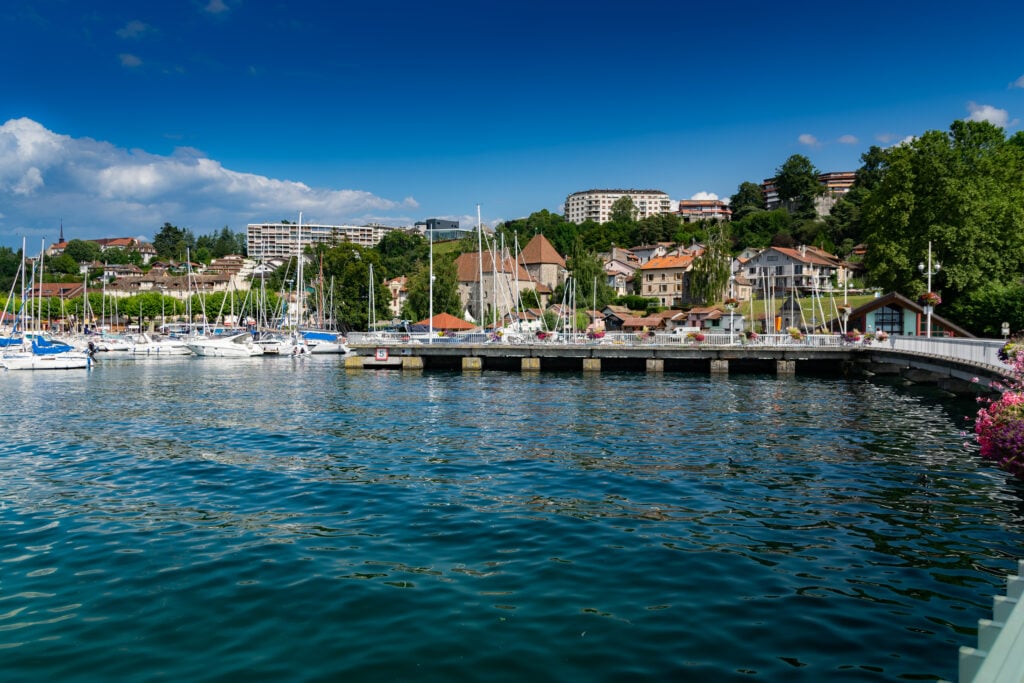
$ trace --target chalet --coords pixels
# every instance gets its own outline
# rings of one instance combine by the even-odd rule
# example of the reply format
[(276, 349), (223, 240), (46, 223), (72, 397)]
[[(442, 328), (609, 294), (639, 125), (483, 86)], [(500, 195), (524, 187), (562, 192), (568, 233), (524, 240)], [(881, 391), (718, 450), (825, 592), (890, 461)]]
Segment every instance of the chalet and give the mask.
[(756, 291), (777, 290), (829, 291), (835, 284), (842, 284), (846, 279), (846, 270), (841, 260), (837, 257), (816, 247), (803, 246), (798, 248), (770, 247), (743, 262), (744, 275), (753, 285)]

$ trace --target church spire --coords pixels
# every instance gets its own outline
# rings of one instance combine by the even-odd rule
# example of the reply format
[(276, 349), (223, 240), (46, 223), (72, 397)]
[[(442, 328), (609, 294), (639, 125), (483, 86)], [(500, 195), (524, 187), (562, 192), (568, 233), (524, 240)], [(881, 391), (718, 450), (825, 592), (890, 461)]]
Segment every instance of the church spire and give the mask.
[(62, 218), (60, 221), (60, 228), (59, 243), (64, 243), (63, 227), (62, 222)]

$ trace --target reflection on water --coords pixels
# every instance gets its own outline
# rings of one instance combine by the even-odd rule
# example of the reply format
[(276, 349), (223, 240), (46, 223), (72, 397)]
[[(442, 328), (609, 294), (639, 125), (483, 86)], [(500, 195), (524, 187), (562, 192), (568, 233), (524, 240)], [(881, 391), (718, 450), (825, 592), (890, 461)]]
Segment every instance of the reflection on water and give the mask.
[(346, 373), (333, 358), (233, 360), (189, 359), (104, 365), (89, 373), (1, 374), (6, 438), (0, 450), (6, 476), (0, 482), (0, 645), (10, 680), (144, 678), (192, 679), (395, 680), (636, 680), (873, 680), (954, 678), (958, 645), (968, 643), (1024, 544), (1022, 488), (963, 449), (959, 420), (972, 406), (878, 384), (798, 378), (548, 374)]

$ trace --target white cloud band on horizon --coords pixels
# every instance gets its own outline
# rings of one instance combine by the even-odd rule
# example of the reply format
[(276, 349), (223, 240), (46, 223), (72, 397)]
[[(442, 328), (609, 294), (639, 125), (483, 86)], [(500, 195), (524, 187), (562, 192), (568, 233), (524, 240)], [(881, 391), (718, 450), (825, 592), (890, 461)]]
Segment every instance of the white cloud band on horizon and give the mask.
[(702, 191), (696, 193), (689, 198), (692, 200), (718, 200), (719, 196), (717, 194), (710, 192)]
[(405, 226), (413, 222), (405, 213), (419, 206), (411, 196), (397, 202), (362, 190), (313, 188), (303, 183), (230, 170), (193, 149), (181, 148), (168, 157), (137, 150), (127, 150), (105, 142), (54, 133), (30, 118), (10, 119), (0, 126), (0, 202), (6, 215), (0, 221), (0, 229), (7, 234), (39, 234), (55, 241), (57, 221), (63, 218), (66, 237), (86, 239), (121, 235), (154, 234), (165, 221), (206, 235), (227, 225), (234, 231), (244, 231), (246, 223), (279, 220), (303, 211), (305, 221), (328, 223), (363, 223), (372, 220)]

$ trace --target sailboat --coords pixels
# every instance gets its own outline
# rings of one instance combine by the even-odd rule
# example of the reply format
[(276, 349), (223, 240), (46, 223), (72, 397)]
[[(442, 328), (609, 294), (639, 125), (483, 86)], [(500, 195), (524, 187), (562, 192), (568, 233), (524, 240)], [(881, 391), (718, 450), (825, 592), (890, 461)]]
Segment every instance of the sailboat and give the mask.
[[(82, 369), (91, 368), (92, 358), (90, 353), (77, 350), (67, 343), (50, 339), (39, 329), (40, 315), (34, 316), (37, 329), (31, 332), (26, 332), (19, 347), (7, 345), (3, 354), (0, 358), (0, 365), (8, 370)], [(17, 319), (24, 320), (27, 303), (31, 312), (32, 306), (25, 296), (25, 244), (23, 238), (21, 271), (22, 293), (22, 305)], [(42, 282), (42, 255), (39, 264), (39, 281)], [(30, 289), (35, 286), (36, 277), (34, 271), (30, 283)]]

